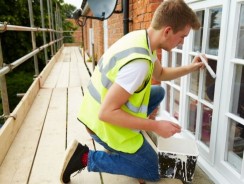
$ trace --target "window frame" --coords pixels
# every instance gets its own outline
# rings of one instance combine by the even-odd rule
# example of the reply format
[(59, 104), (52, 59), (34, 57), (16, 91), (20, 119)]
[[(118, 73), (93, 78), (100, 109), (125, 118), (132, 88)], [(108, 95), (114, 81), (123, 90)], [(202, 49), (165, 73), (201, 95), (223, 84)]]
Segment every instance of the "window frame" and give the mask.
[[(236, 50), (238, 28), (240, 16), (241, 5), (242, 3), (244, 7), (244, 0), (235, 0), (231, 1), (230, 8), (230, 13), (229, 20), (236, 20), (234, 21), (229, 21), (228, 25), (229, 29), (228, 31), (233, 33), (227, 38), (226, 42), (229, 43), (226, 48), (226, 53), (225, 65), (223, 73), (228, 73), (228, 75), (223, 75), (223, 88), (223, 92), (222, 96), (228, 97), (228, 99), (221, 109), (221, 114), (224, 114), (220, 117), (220, 121), (224, 124), (220, 128), (218, 136), (222, 136), (225, 140), (225, 144), (221, 144), (219, 139), (218, 144), (217, 150), (219, 150), (219, 154), (220, 156), (217, 161), (217, 167), (221, 169), (224, 175), (230, 178), (233, 182), (237, 183), (244, 179), (244, 156), (241, 160), (242, 162), (240, 166), (241, 168), (241, 172), (236, 171), (226, 159), (228, 152), (228, 144), (229, 132), (231, 128), (230, 125), (231, 119), (238, 123), (244, 124), (244, 120), (230, 111), (232, 111), (233, 97), (232, 99), (233, 87), (235, 76), (236, 66), (241, 64), (244, 68), (244, 59), (240, 59), (236, 58)], [(233, 154), (233, 161), (235, 156)]]
[[(191, 8), (195, 11), (199, 11), (204, 10), (206, 15), (204, 15), (203, 40), (202, 46), (203, 44), (202, 50), (205, 50), (206, 46), (206, 41), (209, 24), (209, 9), (212, 9), (216, 7), (222, 7), (222, 14), (220, 31), (219, 46), (219, 56), (209, 55), (206, 56), (211, 59), (215, 59), (217, 63), (216, 65), (217, 71), (216, 75), (217, 75), (215, 95), (215, 99), (213, 104), (207, 102), (203, 100), (197, 94), (198, 105), (197, 113), (200, 114), (202, 105), (212, 108), (212, 122), (218, 122), (219, 114), (220, 95), (221, 91), (221, 86), (222, 78), (221, 78), (223, 66), (223, 62), (217, 62), (224, 60), (225, 52), (225, 42), (226, 32), (227, 26), (224, 20), (228, 17), (227, 9), (228, 5), (228, 0), (225, 0), (226, 3), (220, 0), (213, 1), (209, 0), (204, 1), (198, 1), (194, 3), (189, 4)], [(200, 131), (201, 130), (200, 123), (197, 123), (196, 131), (197, 129), (196, 135), (192, 135), (190, 132), (184, 131), (184, 136), (197, 140), (198, 147), (202, 157), (211, 164), (214, 164), (215, 160), (216, 150), (215, 148), (216, 144), (218, 127), (218, 123), (212, 123), (211, 129), (211, 133), (210, 142), (208, 148), (205, 144), (198, 140)], [(189, 87), (190, 75), (188, 75), (181, 80), (180, 93), (180, 105), (179, 109), (181, 115), (179, 121), (183, 129), (185, 129), (187, 123), (186, 109), (188, 109), (188, 98), (194, 96), (188, 92)], [(193, 37), (193, 31), (191, 31), (189, 35), (185, 40), (182, 51), (182, 65), (186, 65), (189, 64), (191, 56), (195, 56), (197, 53), (192, 51)], [(168, 56), (167, 52), (163, 52), (163, 66), (167, 66), (167, 60)], [(169, 85), (174, 88), (174, 84), (170, 81), (168, 82), (163, 82), (161, 86)], [(201, 121), (201, 115), (197, 115), (197, 121)], [(203, 82), (203, 73), (199, 76), (201, 77), (200, 81)], [(164, 100), (162, 107), (165, 108), (166, 104), (164, 103), (168, 100)], [(173, 49), (172, 52), (177, 52), (179, 49)], [(172, 110), (168, 113), (172, 115)], [(169, 104), (172, 106), (173, 101)], [(203, 88), (199, 88), (200, 92)], [(199, 85), (201, 87), (200, 82)], [(170, 99), (174, 99), (173, 97)]]

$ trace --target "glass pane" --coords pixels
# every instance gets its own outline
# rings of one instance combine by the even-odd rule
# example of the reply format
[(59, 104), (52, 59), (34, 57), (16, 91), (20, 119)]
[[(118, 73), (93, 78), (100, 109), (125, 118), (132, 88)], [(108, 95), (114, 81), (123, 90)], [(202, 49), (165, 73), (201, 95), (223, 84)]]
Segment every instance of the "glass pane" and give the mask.
[[(182, 64), (182, 54), (180, 53), (176, 53), (176, 67), (180, 67)], [(175, 78), (175, 84), (179, 85), (180, 87), (180, 84), (181, 78), (177, 78), (176, 80)]]
[(194, 93), (196, 95), (198, 94), (199, 82), (199, 71), (194, 71), (196, 72), (192, 72), (190, 75), (190, 92)]
[(188, 114), (187, 129), (188, 130), (194, 134), (195, 134), (196, 129), (196, 125), (197, 109), (197, 100), (195, 100), (189, 97), (188, 112), (189, 112)]
[(236, 65), (235, 77), (233, 90), (232, 97), (232, 113), (233, 113), (241, 117), (242, 118), (244, 118), (244, 67), (241, 65)]
[(182, 44), (181, 44), (177, 46), (177, 49), (181, 49), (182, 51), (182, 46), (183, 48)]
[(178, 121), (179, 119), (179, 106), (180, 94), (178, 90), (174, 90), (174, 102), (173, 111), (173, 115)]
[(204, 21), (204, 11), (200, 11), (196, 12), (198, 18), (201, 24), (201, 26), (199, 30), (194, 31), (193, 47), (193, 51), (197, 51), (201, 52), (202, 48), (202, 37), (203, 33)]
[(244, 126), (241, 124), (233, 120), (231, 120), (229, 129), (228, 142), (228, 149), (227, 160), (240, 174), (242, 161), (243, 156), (244, 146)]
[[(200, 73), (198, 69), (197, 71), (190, 73), (190, 92), (196, 95), (198, 95), (199, 87), (199, 77)], [(193, 57), (191, 57), (191, 62), (193, 59)]]
[(170, 112), (170, 98), (171, 94), (170, 96), (171, 87), (168, 85), (166, 85), (166, 111)]
[(209, 54), (214, 55), (218, 55), (219, 43), (220, 32), (221, 22), (222, 12), (222, 8), (216, 8), (214, 9), (210, 9), (209, 15), (210, 19), (210, 27), (208, 29), (208, 37), (207, 42), (208, 42), (206, 46), (206, 53)]
[[(212, 103), (214, 100), (215, 83), (215, 80), (206, 69), (205, 72), (205, 85), (203, 86), (204, 90), (203, 94), (203, 98), (208, 101)], [(208, 59), (208, 63), (211, 68), (212, 68), (215, 73), (216, 73), (217, 60), (216, 62), (216, 60)]]
[(241, 5), (240, 17), (238, 30), (237, 45), (236, 56), (237, 58), (244, 59), (244, 51), (243, 53), (244, 47), (244, 4)]
[(201, 137), (201, 141), (207, 145), (209, 146), (210, 140), (211, 130), (212, 114), (212, 109), (204, 105), (202, 105), (202, 122)]

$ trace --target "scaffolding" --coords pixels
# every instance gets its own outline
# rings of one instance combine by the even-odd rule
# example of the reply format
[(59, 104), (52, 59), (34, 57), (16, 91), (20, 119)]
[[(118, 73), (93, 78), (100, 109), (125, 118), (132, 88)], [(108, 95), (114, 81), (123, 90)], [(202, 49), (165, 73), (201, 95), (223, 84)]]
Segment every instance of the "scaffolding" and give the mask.
[[(50, 47), (51, 51), (51, 56), (55, 55), (58, 50), (60, 49), (63, 44), (64, 35), (63, 37), (62, 19), (60, 12), (60, 7), (57, 2), (53, 2), (52, 0), (46, 0), (47, 5), (48, 19), (48, 25), (45, 25), (44, 18), (45, 14), (44, 16), (43, 0), (40, 0), (40, 10), (42, 27), (35, 27), (34, 20), (32, 1), (28, 0), (28, 7), (30, 23), (30, 27), (11, 25), (6, 22), (0, 22), (0, 34), (7, 31), (20, 31), (18, 32), (25, 31), (31, 33), (32, 47), (32, 51), (14, 61), (9, 64), (5, 64), (4, 61), (1, 40), (1, 34), (0, 39), (0, 85), (2, 104), (3, 110), (3, 114), (4, 115), (0, 116), (6, 120), (10, 115), (9, 101), (8, 96), (6, 79), (5, 75), (12, 71), (12, 70), (28, 60), (33, 57), (34, 59), (34, 67), (35, 73), (34, 78), (39, 75), (39, 71), (37, 54), (43, 51), (46, 65), (49, 60), (47, 52), (47, 48)], [(39, 47), (36, 46), (36, 32), (42, 32), (43, 40), (43, 45)], [(47, 41), (46, 37), (46, 33), (49, 33), (49, 40)], [(53, 14), (53, 7), (55, 7), (55, 11)], [(0, 20), (1, 21), (5, 20)]]

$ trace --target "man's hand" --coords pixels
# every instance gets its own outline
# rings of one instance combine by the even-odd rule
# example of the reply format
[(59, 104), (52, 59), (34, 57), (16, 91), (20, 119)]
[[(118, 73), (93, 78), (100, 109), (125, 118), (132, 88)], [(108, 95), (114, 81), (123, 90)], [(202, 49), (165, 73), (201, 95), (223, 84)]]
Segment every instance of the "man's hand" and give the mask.
[(173, 136), (176, 133), (180, 133), (181, 131), (181, 127), (177, 124), (170, 121), (162, 120), (160, 120), (157, 127), (156, 126), (156, 130), (154, 132), (158, 134), (158, 135), (163, 137), (166, 138)]
[[(202, 61), (200, 57), (201, 56), (195, 56), (193, 60), (192, 64), (194, 67), (193, 66), (193, 71), (195, 71), (201, 68), (202, 69), (206, 68), (205, 67), (205, 65)], [(205, 55), (202, 55), (202, 57), (204, 57), (207, 62), (207, 59)]]

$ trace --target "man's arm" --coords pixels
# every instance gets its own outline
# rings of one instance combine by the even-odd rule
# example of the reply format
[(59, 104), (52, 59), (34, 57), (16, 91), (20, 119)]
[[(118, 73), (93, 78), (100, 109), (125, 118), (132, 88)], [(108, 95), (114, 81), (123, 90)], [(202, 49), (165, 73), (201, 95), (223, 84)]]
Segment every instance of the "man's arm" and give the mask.
[(201, 60), (199, 56), (197, 56), (192, 60), (194, 61), (190, 64), (186, 66), (176, 67), (162, 67), (159, 61), (157, 60), (155, 63), (154, 67), (153, 76), (156, 80), (161, 81), (166, 81), (175, 79), (183, 76), (197, 70), (201, 68), (204, 68), (205, 66), (203, 62), (201, 62)]
[(131, 94), (130, 94), (119, 85), (115, 82), (109, 89), (103, 102), (101, 106), (100, 112), (99, 115), (99, 119), (106, 122), (119, 126), (132, 129), (144, 130), (148, 131), (152, 131), (163, 137), (169, 137), (175, 134), (175, 133), (179, 133), (181, 129), (179, 125), (176, 124), (169, 121), (159, 121), (147, 119), (145, 119), (133, 116), (126, 112), (121, 109), (121, 106), (127, 102)]

